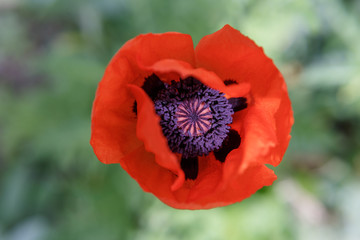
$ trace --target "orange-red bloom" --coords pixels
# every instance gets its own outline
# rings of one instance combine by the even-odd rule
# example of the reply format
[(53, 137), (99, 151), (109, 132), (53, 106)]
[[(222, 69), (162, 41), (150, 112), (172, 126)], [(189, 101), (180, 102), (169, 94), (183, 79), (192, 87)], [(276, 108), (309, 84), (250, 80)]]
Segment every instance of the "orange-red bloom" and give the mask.
[[(104, 163), (119, 163), (137, 181), (144, 191), (151, 192), (163, 202), (175, 208), (188, 209), (201, 209), (223, 206), (243, 200), (264, 186), (271, 185), (277, 176), (265, 164), (278, 165), (286, 151), (290, 138), (290, 132), (293, 121), (293, 114), (284, 79), (273, 63), (254, 42), (227, 24), (220, 30), (201, 39), (195, 49), (190, 35), (176, 33), (150, 34), (140, 35), (128, 41), (115, 55), (109, 64), (98, 87), (92, 111), (92, 123), (91, 144), (99, 160)], [(184, 100), (178, 95), (174, 103), (171, 91), (178, 94), (185, 89), (191, 89), (191, 96), (197, 96), (195, 101)], [(229, 102), (223, 109), (216, 110), (221, 101)], [(199, 113), (196, 121), (192, 113)], [(215, 115), (226, 112), (226, 117)], [(207, 139), (196, 140), (205, 135)], [(224, 121), (230, 117), (231, 122)]]

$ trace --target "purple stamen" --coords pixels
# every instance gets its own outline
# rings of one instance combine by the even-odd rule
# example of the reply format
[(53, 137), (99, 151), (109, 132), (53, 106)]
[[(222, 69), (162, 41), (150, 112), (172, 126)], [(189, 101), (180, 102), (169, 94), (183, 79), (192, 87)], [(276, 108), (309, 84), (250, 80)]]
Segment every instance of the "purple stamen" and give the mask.
[(186, 159), (209, 154), (210, 152), (220, 148), (229, 131), (229, 125), (232, 121), (232, 117), (233, 111), (232, 106), (224, 96), (224, 94), (216, 90), (210, 88), (204, 85), (196, 79), (190, 77), (177, 82), (173, 81), (170, 85), (166, 83), (164, 89), (160, 90), (154, 100), (155, 109), (157, 114), (161, 117), (160, 123), (162, 127), (164, 135), (167, 137), (169, 146), (172, 151), (182, 154)]

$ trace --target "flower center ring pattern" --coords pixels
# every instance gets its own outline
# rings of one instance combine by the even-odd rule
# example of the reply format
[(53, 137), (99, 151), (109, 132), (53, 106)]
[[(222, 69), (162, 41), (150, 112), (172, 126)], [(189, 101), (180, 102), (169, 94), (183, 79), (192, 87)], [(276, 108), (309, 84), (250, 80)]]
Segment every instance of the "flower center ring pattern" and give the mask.
[(202, 102), (197, 99), (193, 99), (191, 100), (185, 101), (178, 106), (175, 116), (177, 121), (177, 125), (182, 129), (184, 134), (188, 136), (197, 136), (201, 135), (205, 133), (210, 129), (212, 116), (210, 108), (206, 104)]

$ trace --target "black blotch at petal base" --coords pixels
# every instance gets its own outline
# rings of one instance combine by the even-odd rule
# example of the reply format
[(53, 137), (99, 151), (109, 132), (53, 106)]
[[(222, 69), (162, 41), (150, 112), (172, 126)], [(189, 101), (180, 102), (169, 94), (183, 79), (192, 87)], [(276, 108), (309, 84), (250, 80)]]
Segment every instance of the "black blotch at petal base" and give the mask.
[(215, 158), (221, 162), (225, 162), (225, 160), (227, 156), (232, 150), (237, 148), (239, 147), (241, 142), (241, 138), (237, 131), (230, 129), (228, 135), (223, 142), (223, 143), (220, 149), (214, 151)]
[[(146, 77), (144, 82), (142, 86), (142, 88), (153, 101), (156, 98), (159, 91), (165, 88), (165, 84), (161, 81), (157, 75), (153, 74), (148, 77)], [(136, 115), (137, 113), (137, 102), (135, 101), (133, 105), (132, 110)]]
[(198, 157), (187, 157), (189, 158), (182, 157), (181, 160), (181, 164), (180, 162), (181, 167), (185, 174), (185, 179), (189, 179), (194, 180), (197, 178), (198, 174)]
[(232, 98), (228, 99), (229, 105), (230, 103), (232, 107), (234, 112), (235, 112), (245, 109), (247, 106), (247, 99), (243, 97), (238, 97), (240, 98)]

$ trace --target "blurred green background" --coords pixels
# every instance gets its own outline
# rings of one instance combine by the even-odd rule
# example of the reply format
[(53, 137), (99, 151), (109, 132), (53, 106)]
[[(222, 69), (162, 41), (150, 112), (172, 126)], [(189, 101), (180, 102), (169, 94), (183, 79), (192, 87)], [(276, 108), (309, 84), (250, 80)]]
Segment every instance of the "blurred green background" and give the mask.
[[(145, 0), (0, 0), (0, 240), (74, 239), (136, 239), (207, 239), (253, 239), (356, 240), (360, 239), (360, 15), (360, 0), (275, 0), (271, 1), (237, 0), (226, 1), (204, 0), (193, 1)], [(145, 193), (118, 165), (104, 165), (97, 160), (89, 144), (91, 107), (97, 85), (109, 60), (125, 41), (141, 33), (175, 31), (192, 34), (195, 44), (204, 36), (216, 31), (228, 23), (254, 39), (276, 63), (286, 79), (295, 114), (295, 124), (292, 131), (292, 140), (283, 162), (275, 169), (278, 179), (271, 187), (264, 188), (243, 202), (217, 209), (196, 211), (180, 211), (166, 206), (150, 194)]]

